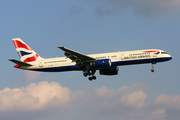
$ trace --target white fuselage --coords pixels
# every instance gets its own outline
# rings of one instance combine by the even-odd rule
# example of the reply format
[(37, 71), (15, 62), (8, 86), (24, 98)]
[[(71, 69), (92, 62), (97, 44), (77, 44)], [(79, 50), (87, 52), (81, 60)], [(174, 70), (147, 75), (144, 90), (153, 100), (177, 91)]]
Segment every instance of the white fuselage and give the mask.
[[(123, 65), (139, 64), (148, 63), (153, 63), (167, 61), (171, 59), (172, 59), (171, 55), (167, 54), (165, 51), (157, 49), (149, 49), (145, 50), (127, 51), (120, 52), (116, 52), (97, 54), (91, 54), (86, 56), (89, 56), (96, 59), (96, 60), (105, 59), (110, 59), (111, 61), (111, 66), (109, 67), (113, 67)], [(37, 71), (52, 72), (71, 71), (72, 70), (82, 70), (85, 68), (79, 68), (76, 64), (76, 62), (74, 62), (70, 59), (66, 57), (56, 57), (58, 58), (41, 59), (34, 62), (31, 62), (32, 66), (28, 67), (23, 66), (19, 69), (33, 70)], [(98, 71), (98, 68), (97, 69)]]

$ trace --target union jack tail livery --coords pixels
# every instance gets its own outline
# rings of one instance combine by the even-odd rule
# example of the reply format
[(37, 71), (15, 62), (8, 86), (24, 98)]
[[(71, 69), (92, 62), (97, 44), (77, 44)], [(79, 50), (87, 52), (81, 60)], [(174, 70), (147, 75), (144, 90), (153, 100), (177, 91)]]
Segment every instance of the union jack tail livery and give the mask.
[(12, 39), (16, 49), (22, 62), (26, 62), (25, 63), (29, 62), (33, 62), (42, 58), (33, 50), (24, 42), (19, 38), (15, 38), (13, 39)]

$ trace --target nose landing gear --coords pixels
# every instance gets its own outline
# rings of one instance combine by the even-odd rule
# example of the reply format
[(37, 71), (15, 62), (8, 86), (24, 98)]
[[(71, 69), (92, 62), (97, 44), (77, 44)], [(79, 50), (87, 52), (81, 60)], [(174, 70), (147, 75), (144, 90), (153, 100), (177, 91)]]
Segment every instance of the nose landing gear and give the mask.
[(153, 61), (152, 66), (151, 72), (154, 72), (154, 70), (156, 62), (154, 62)]

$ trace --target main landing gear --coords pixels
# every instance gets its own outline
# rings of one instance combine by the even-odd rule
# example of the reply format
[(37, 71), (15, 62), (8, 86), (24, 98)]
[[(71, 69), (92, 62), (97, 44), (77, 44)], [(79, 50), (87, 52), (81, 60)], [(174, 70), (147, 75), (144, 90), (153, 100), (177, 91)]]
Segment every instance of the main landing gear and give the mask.
[[(96, 76), (94, 76), (94, 73), (97, 71), (90, 71), (92, 72), (88, 71), (85, 71), (83, 74), (85, 77), (90, 76), (88, 79), (91, 81), (94, 80), (96, 80)], [(91, 76), (92, 74), (92, 78)]]
[(155, 65), (153, 65), (157, 63), (155, 61), (154, 63), (153, 61), (152, 66), (151, 72), (154, 72)]

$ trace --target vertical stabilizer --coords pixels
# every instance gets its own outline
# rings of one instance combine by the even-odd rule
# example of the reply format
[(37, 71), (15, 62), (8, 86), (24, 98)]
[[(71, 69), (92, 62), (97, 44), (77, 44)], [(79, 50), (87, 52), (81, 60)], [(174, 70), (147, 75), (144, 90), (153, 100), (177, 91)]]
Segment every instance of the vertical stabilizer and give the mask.
[(33, 50), (24, 42), (19, 38), (14, 38), (12, 39), (16, 49), (22, 62), (26, 62), (24, 63), (29, 62), (33, 62), (37, 60), (42, 59), (37, 53)]

